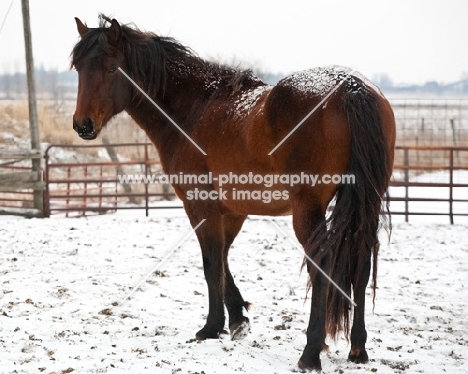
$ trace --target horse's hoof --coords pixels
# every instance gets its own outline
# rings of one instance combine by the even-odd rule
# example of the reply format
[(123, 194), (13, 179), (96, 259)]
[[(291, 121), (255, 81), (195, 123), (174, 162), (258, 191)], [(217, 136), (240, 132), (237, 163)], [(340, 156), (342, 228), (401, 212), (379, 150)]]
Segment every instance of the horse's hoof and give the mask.
[(368, 355), (365, 349), (365, 348), (361, 349), (351, 349), (350, 354), (349, 352), (348, 360), (354, 363), (359, 364), (364, 364), (368, 362)]
[(320, 360), (319, 359), (318, 363), (310, 365), (306, 364), (301, 360), (299, 360), (297, 366), (297, 367), (294, 371), (302, 373), (319, 373), (322, 371), (321, 364)]
[(208, 339), (218, 339), (220, 334), (224, 331), (220, 331), (211, 329), (205, 327), (196, 333), (196, 340), (201, 341)]
[(245, 338), (248, 334), (250, 330), (250, 325), (248, 317), (244, 317), (244, 321), (230, 325), (231, 339), (234, 340), (241, 340)]

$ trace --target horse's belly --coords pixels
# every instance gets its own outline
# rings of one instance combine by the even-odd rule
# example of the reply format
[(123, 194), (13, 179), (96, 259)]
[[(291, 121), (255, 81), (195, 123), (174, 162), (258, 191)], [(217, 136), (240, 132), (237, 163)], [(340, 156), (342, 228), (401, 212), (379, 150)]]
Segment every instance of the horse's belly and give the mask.
[(218, 192), (219, 200), (224, 211), (244, 215), (261, 215), (274, 216), (291, 214), (291, 207), (289, 201), (289, 191), (281, 188), (275, 189), (256, 188), (252, 186), (248, 186), (236, 185), (235, 187), (229, 186), (219, 187)]

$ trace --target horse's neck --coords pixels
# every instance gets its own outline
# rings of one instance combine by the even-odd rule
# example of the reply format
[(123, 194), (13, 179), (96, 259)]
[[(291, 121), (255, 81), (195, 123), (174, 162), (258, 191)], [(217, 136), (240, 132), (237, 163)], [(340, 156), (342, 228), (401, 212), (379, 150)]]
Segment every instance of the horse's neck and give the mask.
[(208, 67), (200, 63), (184, 64), (176, 60), (169, 68), (172, 73), (167, 75), (165, 91), (157, 97), (151, 99), (160, 107), (158, 108), (145, 97), (136, 97), (127, 109), (127, 111), (135, 121), (145, 132), (158, 149), (162, 162), (167, 154), (172, 154), (178, 147), (180, 141), (184, 141), (184, 136), (181, 132), (166, 116), (170, 117), (188, 136), (197, 124), (213, 90), (217, 88), (215, 77), (209, 74)]

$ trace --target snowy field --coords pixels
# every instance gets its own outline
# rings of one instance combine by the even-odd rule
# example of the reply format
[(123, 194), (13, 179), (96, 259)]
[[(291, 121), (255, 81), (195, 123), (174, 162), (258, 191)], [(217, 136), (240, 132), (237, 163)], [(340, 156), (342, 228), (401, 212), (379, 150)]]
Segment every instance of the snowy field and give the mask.
[[(251, 332), (245, 340), (232, 342), (227, 335), (215, 340), (194, 342), (195, 332), (203, 326), (207, 308), (207, 294), (199, 248), (193, 234), (125, 303), (120, 302), (144, 277), (191, 229), (182, 210), (151, 211), (149, 219), (142, 211), (78, 218), (26, 219), (15, 217), (0, 216), (0, 373), (270, 373), (291, 373), (305, 345), (305, 331), (309, 313), (309, 300), (304, 302), (306, 275), (300, 272), (301, 254), (268, 222), (259, 218), (248, 219), (231, 252), (232, 271), (244, 298), (254, 304), (250, 312)], [(343, 338), (330, 343), (330, 351), (322, 354), (323, 373), (468, 373), (468, 224), (449, 225), (435, 222), (404, 222), (396, 216), (389, 246), (386, 235), (382, 236), (378, 291), (374, 313), (370, 291), (368, 295), (367, 314), (369, 364), (356, 365), (346, 361), (349, 346)], [(277, 219), (278, 224), (293, 236), (289, 217)], [(440, 217), (438, 222), (447, 222), (447, 217)]]

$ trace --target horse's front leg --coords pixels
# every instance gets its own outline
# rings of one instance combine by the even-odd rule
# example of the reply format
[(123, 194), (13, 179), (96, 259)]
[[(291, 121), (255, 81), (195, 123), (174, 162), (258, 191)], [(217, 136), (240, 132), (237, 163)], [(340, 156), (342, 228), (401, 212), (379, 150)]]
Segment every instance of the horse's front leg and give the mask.
[(231, 338), (235, 340), (244, 338), (248, 334), (250, 327), (249, 318), (243, 315), (243, 311), (244, 309), (248, 310), (250, 304), (244, 300), (238, 288), (235, 283), (229, 268), (228, 256), (231, 245), (241, 229), (246, 217), (237, 215), (230, 214), (223, 216), (224, 240), (224, 260), (225, 282), (224, 300), (229, 316), (229, 327), (231, 334)]
[[(205, 279), (208, 287), (209, 309), (205, 326), (196, 334), (196, 340), (202, 340), (218, 337), (220, 333), (224, 331), (225, 318), (224, 305), (223, 301), (224, 295), (225, 280), (223, 254), (224, 244), (224, 236), (221, 215), (217, 213), (215, 209), (202, 209), (206, 207), (196, 206), (197, 209), (186, 209), (193, 227), (203, 219), (207, 220), (195, 231), (201, 247)], [(204, 212), (205, 216), (201, 216), (199, 212)]]

